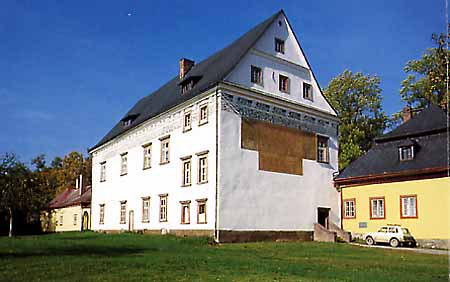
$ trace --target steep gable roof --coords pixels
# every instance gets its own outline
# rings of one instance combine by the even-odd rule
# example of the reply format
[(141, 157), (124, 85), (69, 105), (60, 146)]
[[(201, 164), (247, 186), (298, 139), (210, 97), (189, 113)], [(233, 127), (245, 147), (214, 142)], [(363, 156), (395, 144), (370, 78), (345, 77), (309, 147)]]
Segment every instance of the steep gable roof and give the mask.
[[(180, 82), (179, 77), (177, 76), (151, 94), (138, 101), (132, 109), (114, 126), (112, 130), (108, 133), (93, 147), (88, 150), (91, 151), (127, 131), (133, 128), (147, 120), (180, 104), (198, 95), (222, 81), (261, 36), (277, 17), (285, 12), (281, 10), (253, 28), (238, 39), (223, 49), (197, 64), (193, 66), (184, 79)], [(179, 84), (190, 79), (195, 79), (198, 81), (191, 90), (181, 95), (180, 85)], [(124, 127), (121, 121), (129, 117), (133, 119), (130, 126)]]
[(76, 205), (85, 204), (89, 204), (91, 203), (92, 191), (90, 187), (88, 187), (86, 191), (84, 191), (81, 196), (79, 191), (78, 189), (68, 188), (59, 194), (50, 202), (49, 207), (50, 209), (61, 208)]

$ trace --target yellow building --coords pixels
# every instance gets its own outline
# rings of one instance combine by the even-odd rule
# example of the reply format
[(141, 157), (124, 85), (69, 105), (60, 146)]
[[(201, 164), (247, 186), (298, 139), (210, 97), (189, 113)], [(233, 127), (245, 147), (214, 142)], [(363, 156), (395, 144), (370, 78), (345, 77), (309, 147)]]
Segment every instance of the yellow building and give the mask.
[(392, 131), (376, 139), (373, 147), (364, 155), (353, 162), (335, 178), (335, 185), (341, 191), (342, 223), (344, 229), (351, 232), (353, 236), (358, 237), (365, 233), (377, 231), (380, 226), (391, 224), (399, 224), (409, 229), (419, 245), (427, 247), (449, 248), (450, 232), (450, 184), (448, 154), (447, 149), (449, 142), (447, 137), (448, 117), (444, 110), (432, 105), (412, 117), (412, 111), (408, 108), (404, 110), (404, 118), (405, 122)]

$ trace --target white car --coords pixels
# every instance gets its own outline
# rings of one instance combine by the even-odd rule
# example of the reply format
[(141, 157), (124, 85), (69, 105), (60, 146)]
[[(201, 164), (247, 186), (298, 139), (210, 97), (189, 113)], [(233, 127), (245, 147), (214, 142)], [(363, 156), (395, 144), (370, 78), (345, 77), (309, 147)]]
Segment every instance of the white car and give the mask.
[(388, 225), (386, 226), (382, 226), (377, 232), (373, 232), (365, 234), (364, 237), (365, 242), (369, 245), (373, 245), (377, 243), (389, 243), (393, 247), (398, 247), (400, 244), (414, 246), (416, 245), (416, 241), (410, 233), (408, 229), (400, 226), (401, 225)]

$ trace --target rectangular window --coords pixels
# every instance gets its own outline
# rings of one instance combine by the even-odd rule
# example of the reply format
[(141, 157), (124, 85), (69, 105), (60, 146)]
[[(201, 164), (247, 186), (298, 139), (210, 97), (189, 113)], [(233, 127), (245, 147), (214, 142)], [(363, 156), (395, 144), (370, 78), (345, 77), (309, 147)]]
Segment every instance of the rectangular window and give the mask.
[(162, 195), (160, 195), (160, 207), (159, 218), (160, 222), (167, 222), (167, 203), (168, 195), (166, 194)]
[(149, 214), (150, 208), (150, 197), (144, 197), (146, 198), (142, 198), (142, 222), (144, 223), (148, 223), (150, 220)]
[(125, 153), (121, 154), (121, 174), (120, 174), (121, 176), (126, 175), (128, 171), (127, 166), (127, 159), (128, 153)]
[(385, 198), (383, 197), (379, 197), (375, 198), (370, 198), (370, 211), (371, 219), (384, 219), (385, 217)]
[(280, 74), (279, 77), (279, 91), (286, 93), (289, 93), (289, 78), (286, 76)]
[(184, 132), (188, 131), (192, 129), (191, 116), (191, 112), (186, 112), (184, 113), (183, 122), (183, 132)]
[(182, 186), (190, 186), (191, 184), (191, 156), (186, 157), (182, 158), (182, 177), (183, 175), (182, 182)]
[(318, 162), (327, 163), (329, 162), (329, 153), (328, 142), (329, 138), (327, 137), (321, 136), (317, 136), (317, 160)]
[(404, 161), (411, 160), (414, 158), (414, 146), (401, 146), (403, 147), (399, 147), (399, 157), (400, 161)]
[(100, 182), (102, 182), (106, 181), (106, 162), (102, 162), (101, 164), (100, 162)]
[(278, 39), (280, 38), (275, 38), (275, 50), (276, 52), (284, 54), (285, 52), (285, 44), (284, 40)]
[(207, 199), (200, 199), (195, 201), (197, 201), (197, 223), (200, 224), (205, 224), (207, 223), (206, 212), (206, 203)]
[(405, 196), (400, 196), (400, 200), (401, 218), (417, 218), (417, 195), (403, 195)]
[(204, 154), (198, 155), (198, 183), (200, 184), (209, 182), (208, 181), (208, 157), (207, 153), (202, 153)]
[(344, 205), (344, 218), (355, 218), (356, 216), (356, 200), (354, 199), (347, 199), (343, 201)]
[(60, 215), (59, 225), (62, 226), (63, 224), (63, 215)]
[(160, 164), (164, 164), (169, 163), (170, 159), (170, 137), (166, 137), (162, 139), (161, 140), (161, 155)]
[(312, 85), (307, 83), (303, 82), (303, 98), (309, 100), (311, 100), (312, 102), (313, 98)]
[(207, 123), (208, 121), (208, 108), (207, 104), (200, 106), (199, 115), (199, 125), (202, 125)]
[(105, 204), (100, 204), (99, 219), (99, 224), (104, 224), (105, 207)]
[(126, 201), (122, 201), (121, 203), (120, 201), (120, 224), (126, 224)]
[(190, 201), (182, 201), (180, 202), (181, 206), (181, 224), (190, 224)]
[(152, 145), (150, 142), (149, 144), (143, 145), (143, 169), (146, 169), (151, 168), (152, 150)]
[(258, 67), (252, 65), (251, 68), (251, 82), (254, 83), (261, 85), (263, 84), (263, 82), (262, 69)]
[(77, 224), (77, 216), (79, 215), (75, 214), (73, 216), (73, 225), (76, 226)]

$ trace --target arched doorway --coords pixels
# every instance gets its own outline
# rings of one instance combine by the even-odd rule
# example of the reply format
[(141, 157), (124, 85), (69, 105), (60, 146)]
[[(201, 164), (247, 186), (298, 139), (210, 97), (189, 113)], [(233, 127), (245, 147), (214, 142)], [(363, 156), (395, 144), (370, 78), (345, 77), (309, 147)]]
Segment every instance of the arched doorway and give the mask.
[(89, 214), (86, 210), (83, 214), (83, 218), (82, 231), (90, 229), (89, 228)]

